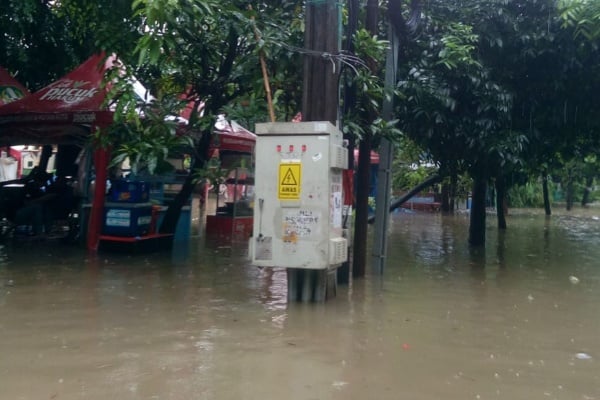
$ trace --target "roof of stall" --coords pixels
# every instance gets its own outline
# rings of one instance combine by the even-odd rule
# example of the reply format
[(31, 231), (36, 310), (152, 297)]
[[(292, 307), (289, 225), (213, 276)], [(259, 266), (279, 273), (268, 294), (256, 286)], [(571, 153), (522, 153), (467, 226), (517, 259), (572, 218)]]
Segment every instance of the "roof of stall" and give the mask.
[(254, 150), (256, 139), (256, 135), (243, 127), (234, 121), (227, 121), (223, 119), (219, 119), (215, 125), (216, 132), (218, 133), (217, 140), (211, 143), (211, 151), (213, 154), (215, 149), (217, 149), (221, 152), (226, 151), (230, 151), (240, 153), (252, 154)]
[(56, 143), (78, 141), (83, 137), (89, 135), (91, 125), (106, 125), (112, 123), (112, 112), (102, 107), (107, 92), (102, 88), (102, 82), (106, 69), (112, 66), (115, 56), (106, 57), (102, 54), (96, 54), (62, 78), (39, 90), (27, 96), (0, 107), (0, 145), (35, 144)]
[[(104, 106), (107, 91), (102, 85), (105, 71), (118, 62), (115, 56), (106, 57), (102, 54), (96, 54), (62, 78), (34, 93), (0, 107), (0, 145), (41, 144), (80, 142), (88, 136), (92, 125), (106, 126), (112, 124), (113, 112)], [(215, 126), (219, 138), (210, 147), (225, 151), (252, 153), (256, 139), (254, 134), (233, 121), (229, 123), (220, 119)], [(139, 82), (133, 81), (134, 89), (139, 96), (146, 101), (153, 99)], [(9, 77), (11, 87), (25, 89), (7, 73), (0, 76), (8, 82)], [(190, 111), (186, 109), (182, 114), (182, 121), (187, 121), (185, 113)]]
[(30, 94), (28, 90), (19, 82), (4, 68), (0, 67), (0, 106), (10, 103), (26, 96)]

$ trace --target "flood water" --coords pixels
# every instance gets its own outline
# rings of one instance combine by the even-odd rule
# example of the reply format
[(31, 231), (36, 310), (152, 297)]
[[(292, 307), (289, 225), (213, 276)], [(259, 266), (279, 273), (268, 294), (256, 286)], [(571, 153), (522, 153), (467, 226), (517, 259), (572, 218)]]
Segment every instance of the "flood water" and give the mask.
[(436, 399), (453, 400), (476, 399), (600, 399), (600, 211), (551, 216), (525, 213), (509, 215), (507, 232), (500, 236), (490, 216), (485, 252), (470, 252), (466, 243), (469, 219), (463, 215), (445, 217), (438, 214), (394, 214), (391, 228), (389, 258), (383, 275), (368, 268), (366, 277), (339, 287), (337, 297), (322, 304), (287, 304), (285, 270), (260, 270), (249, 265), (241, 253), (225, 248), (207, 248), (200, 238), (167, 254), (131, 255), (101, 252), (94, 256), (69, 247), (25, 243), (0, 247), (0, 399), (194, 399), (221, 400)]

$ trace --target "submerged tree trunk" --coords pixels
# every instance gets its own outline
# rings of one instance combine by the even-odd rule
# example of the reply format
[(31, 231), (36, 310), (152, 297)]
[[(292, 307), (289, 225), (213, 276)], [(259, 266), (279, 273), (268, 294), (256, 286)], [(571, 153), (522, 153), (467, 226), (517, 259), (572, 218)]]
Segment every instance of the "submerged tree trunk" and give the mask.
[(549, 196), (548, 181), (548, 175), (547, 171), (544, 171), (542, 179), (543, 197), (545, 213), (545, 215), (550, 216), (551, 214), (551, 208)]
[(441, 208), (442, 212), (446, 213), (450, 213), (451, 212), (450, 203), (450, 196), (451, 190), (450, 185), (447, 181), (442, 184), (441, 193)]
[(176, 195), (171, 203), (166, 210), (164, 218), (159, 229), (159, 233), (166, 233), (171, 234), (175, 233), (178, 221), (180, 217), (183, 206), (187, 204), (193, 192), (195, 185), (195, 180), (192, 174), (188, 174), (186, 177), (181, 189)]
[(484, 174), (476, 174), (473, 178), (473, 182), (472, 201), (470, 215), (469, 238), (469, 244), (473, 246), (484, 246), (486, 238), (485, 232), (486, 226), (486, 202), (487, 180)]
[(582, 207), (586, 207), (589, 202), (590, 195), (593, 182), (593, 177), (586, 177), (586, 182), (584, 191), (581, 203)]
[[(181, 189), (176, 195), (166, 210), (165, 215), (159, 228), (159, 233), (173, 234), (175, 233), (178, 221), (180, 217), (182, 209), (190, 199), (196, 184), (196, 179), (194, 176), (193, 172), (190, 172), (186, 177)], [(196, 156), (193, 160), (189, 171), (204, 167), (206, 160), (205, 154), (207, 154), (211, 138), (211, 132), (205, 132), (202, 136), (196, 147)]]
[(566, 188), (566, 210), (569, 211), (573, 208), (574, 198), (574, 186), (573, 179), (569, 177)]
[(506, 197), (506, 183), (503, 175), (496, 178), (495, 186), (496, 188), (496, 210), (497, 216), (498, 228), (504, 230), (507, 228), (506, 217), (507, 204)]
[(451, 173), (450, 180), (450, 212), (453, 214), (456, 208), (456, 198), (457, 194), (458, 178), (455, 170), (454, 169)]
[[(366, 269), (367, 249), (367, 243), (368, 202), (370, 174), (370, 154), (372, 147), (372, 137), (370, 133), (366, 133), (361, 141), (359, 145), (359, 162), (357, 175), (356, 209), (352, 272), (353, 277), (364, 277)], [(371, 35), (376, 35), (378, 30), (378, 24), (379, 4), (377, 0), (367, 0), (365, 26)], [(366, 61), (371, 73), (376, 74), (377, 65), (374, 59), (368, 58)], [(367, 112), (366, 121), (373, 121), (378, 117), (373, 110)]]

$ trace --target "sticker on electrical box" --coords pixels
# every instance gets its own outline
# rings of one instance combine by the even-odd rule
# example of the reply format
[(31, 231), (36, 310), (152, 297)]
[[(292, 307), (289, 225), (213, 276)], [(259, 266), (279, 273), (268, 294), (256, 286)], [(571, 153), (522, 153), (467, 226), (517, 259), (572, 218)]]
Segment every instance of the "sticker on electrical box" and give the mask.
[(278, 198), (281, 200), (300, 200), (301, 182), (301, 171), (302, 163), (282, 163), (279, 165), (278, 186)]
[(273, 256), (272, 243), (272, 237), (266, 237), (262, 236), (256, 240), (255, 249), (255, 259), (257, 260), (268, 261), (272, 260)]

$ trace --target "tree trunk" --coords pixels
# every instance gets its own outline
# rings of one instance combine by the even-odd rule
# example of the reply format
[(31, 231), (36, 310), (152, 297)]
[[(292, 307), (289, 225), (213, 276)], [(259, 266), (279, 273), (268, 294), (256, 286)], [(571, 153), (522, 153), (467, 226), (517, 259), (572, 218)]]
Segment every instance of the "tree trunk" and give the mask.
[(195, 185), (195, 180), (192, 174), (188, 174), (186, 177), (181, 189), (176, 195), (173, 200), (169, 205), (167, 209), (159, 230), (160, 233), (174, 234), (176, 230), (177, 224), (180, 217), (182, 208), (189, 200), (193, 192)]
[(442, 184), (441, 191), (441, 208), (442, 212), (446, 213), (450, 213), (451, 209), (450, 206), (450, 183), (446, 182)]
[(456, 199), (458, 182), (458, 178), (456, 172), (453, 167), (451, 172), (450, 181), (450, 212), (453, 214), (456, 208)]
[(484, 174), (478, 174), (473, 177), (472, 201), (470, 215), (469, 238), (469, 244), (473, 246), (484, 246), (486, 238), (486, 202), (487, 180)]
[[(368, 200), (370, 181), (370, 154), (372, 147), (372, 138), (370, 133), (366, 133), (359, 144), (359, 162), (357, 172), (357, 182), (356, 205), (355, 226), (353, 256), (353, 277), (364, 277), (366, 268), (367, 249)], [(371, 34), (376, 35), (378, 30), (378, 17), (379, 7), (378, 0), (367, 0), (366, 28)], [(367, 63), (371, 71), (375, 74), (376, 64), (376, 60), (368, 59)], [(376, 117), (375, 115), (366, 115), (367, 121), (374, 121)]]
[(496, 178), (495, 186), (496, 188), (496, 208), (497, 216), (498, 228), (504, 230), (507, 228), (505, 214), (507, 206), (506, 195), (506, 184), (503, 175)]
[(586, 207), (589, 203), (589, 199), (593, 182), (593, 177), (586, 177), (586, 182), (584, 191), (581, 203), (582, 207)]
[[(176, 230), (177, 224), (183, 207), (189, 200), (194, 190), (196, 183), (196, 181), (192, 172), (190, 172), (186, 177), (181, 189), (169, 205), (158, 231), (162, 233), (174, 234)], [(205, 132), (196, 147), (196, 155), (193, 159), (190, 171), (193, 171), (198, 168), (202, 168), (206, 162), (206, 157), (203, 155), (207, 154), (212, 134), (211, 132)]]
[(549, 197), (548, 180), (548, 174), (546, 170), (545, 170), (543, 174), (542, 180), (543, 196), (544, 205), (545, 213), (546, 217), (551, 215), (551, 206)]
[(566, 188), (566, 210), (569, 211), (573, 208), (574, 198), (574, 186), (573, 179), (569, 177)]

